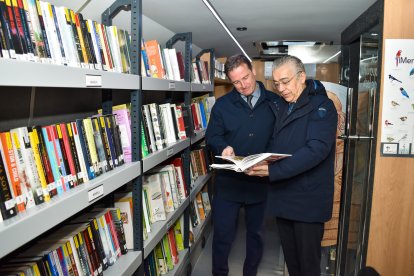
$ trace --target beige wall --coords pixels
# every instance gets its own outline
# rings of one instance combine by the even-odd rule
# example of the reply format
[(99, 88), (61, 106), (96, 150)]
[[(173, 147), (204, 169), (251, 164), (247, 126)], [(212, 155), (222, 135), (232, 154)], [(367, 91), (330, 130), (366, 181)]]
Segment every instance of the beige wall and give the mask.
[[(414, 275), (414, 158), (385, 158), (380, 156), (380, 141), (378, 141), (374, 180), (372, 208), (368, 248), (367, 264), (376, 268), (382, 276), (407, 275)], [(414, 0), (384, 0), (384, 39), (414, 39)], [(382, 97), (381, 96), (379, 123), (382, 122)], [(384, 79), (382, 77), (380, 95), (384, 95), (382, 90)], [(380, 124), (378, 137), (381, 137), (381, 123)]]

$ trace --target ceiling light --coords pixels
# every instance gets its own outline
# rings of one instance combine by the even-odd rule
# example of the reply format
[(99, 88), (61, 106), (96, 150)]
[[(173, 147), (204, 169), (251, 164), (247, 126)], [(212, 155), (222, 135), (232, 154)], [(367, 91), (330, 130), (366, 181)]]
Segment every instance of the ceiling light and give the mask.
[(338, 52), (330, 57), (324, 61), (323, 62), (323, 63), (327, 63), (327, 62), (335, 57), (341, 53), (341, 51), (338, 51)]
[(231, 32), (229, 28), (226, 25), (212, 5), (208, 0), (202, 0), (203, 2), (211, 12), (216, 19), (221, 25), (228, 34), (240, 49), (245, 56), (251, 61), (251, 59), (247, 54), (243, 48)]
[(237, 27), (236, 30), (239, 31), (246, 31), (247, 29), (247, 27)]

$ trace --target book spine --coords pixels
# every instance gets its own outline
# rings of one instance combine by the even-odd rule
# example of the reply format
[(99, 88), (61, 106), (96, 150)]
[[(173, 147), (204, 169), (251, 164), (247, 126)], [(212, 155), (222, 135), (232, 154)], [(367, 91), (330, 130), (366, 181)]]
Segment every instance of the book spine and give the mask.
[(57, 195), (57, 189), (52, 170), (51, 163), (49, 159), (44, 138), (42, 134), (42, 130), (40, 126), (37, 126), (32, 128), (32, 132), (34, 136), (35, 143), (37, 143), (38, 149), (39, 154), (41, 158), (41, 162), (45, 177), (46, 177), (47, 187), (50, 197)]
[(37, 134), (37, 132), (31, 131), (30, 130), (29, 135), (30, 145), (33, 151), (33, 155), (36, 166), (37, 171), (39, 178), (40, 183), (43, 191), (43, 195), (46, 202), (50, 200), (50, 194), (48, 188), (48, 184), (46, 180), (46, 178), (43, 167), (39, 150), (39, 144)]
[(3, 163), (7, 166), (6, 173), (7, 176), (17, 205), (17, 210), (22, 213), (25, 209), (25, 196), (21, 187), (17, 165), (13, 147), (12, 140), (10, 132), (4, 132), (0, 133), (1, 143), (0, 142), (1, 148), (1, 152)]
[(70, 124), (73, 136), (73, 139), (75, 143), (77, 156), (78, 156), (79, 163), (81, 172), (79, 173), (78, 174), (78, 179), (82, 179), (83, 177), (83, 182), (87, 182), (89, 179), (88, 174), (89, 176), (89, 166), (87, 166), (88, 162), (88, 160), (86, 156), (84, 156), (83, 151), (82, 145), (80, 141), (80, 137), (78, 131), (77, 123), (75, 122), (71, 122)]
[(78, 184), (81, 184), (85, 182), (83, 175), (79, 158), (78, 153), (76, 148), (76, 144), (74, 136), (72, 131), (72, 127), (71, 123), (67, 123), (65, 126), (66, 134), (67, 136), (69, 149), (67, 150), (71, 153), (74, 167), (74, 172), (71, 174), (75, 173), (75, 176), (78, 181)]
[(77, 119), (76, 122), (77, 135), (79, 136), (79, 140), (81, 147), (83, 156), (85, 161), (85, 165), (88, 173), (88, 178), (91, 179), (95, 178), (98, 175), (96, 175), (94, 166), (93, 166), (89, 150), (88, 141), (86, 138), (86, 133), (83, 124), (83, 120), (81, 119)]
[(98, 121), (99, 119), (99, 125), (103, 142), (105, 146), (106, 155), (108, 156), (110, 169), (112, 169), (118, 165), (116, 154), (112, 138), (110, 134), (109, 128), (106, 125), (104, 116), (99, 116)]
[(92, 125), (93, 135), (98, 157), (99, 167), (101, 168), (103, 172), (106, 172), (110, 170), (109, 161), (109, 157), (106, 150), (105, 145), (105, 141), (103, 140), (101, 130), (99, 125), (98, 118), (94, 117), (92, 119), (91, 117)]
[(53, 139), (50, 133), (49, 127), (47, 125), (46, 127), (42, 127), (42, 129), (43, 139), (45, 143), (45, 147), (48, 155), (53, 176), (56, 189), (58, 195), (62, 194), (64, 190), (63, 189), (62, 176), (59, 169), (57, 162), (57, 158), (53, 147)]
[(61, 145), (62, 151), (66, 158), (68, 166), (68, 174), (71, 179), (73, 186), (77, 186), (78, 184), (77, 174), (74, 157), (76, 152), (77, 151), (72, 151), (71, 144), (69, 138), (66, 124), (62, 123), (63, 124), (57, 124), (56, 127), (58, 131), (59, 138), (60, 141), (63, 141), (63, 145), (61, 142)]
[(50, 46), (50, 38), (48, 38), (46, 29), (44, 21), (43, 16), (42, 10), (40, 6), (39, 0), (28, 0), (30, 1), (34, 1), (35, 3), (37, 13), (40, 27), (41, 29), (41, 34), (43, 39), (44, 45), (45, 54), (47, 58), (46, 60), (45, 58), (45, 62), (52, 62), (52, 56)]
[(6, 168), (4, 164), (3, 160), (0, 156), (0, 206), (1, 216), (3, 219), (7, 219), (16, 215), (17, 213), (16, 207), (16, 203), (13, 197), (12, 196), (12, 192), (9, 185), (7, 178), (6, 172)]

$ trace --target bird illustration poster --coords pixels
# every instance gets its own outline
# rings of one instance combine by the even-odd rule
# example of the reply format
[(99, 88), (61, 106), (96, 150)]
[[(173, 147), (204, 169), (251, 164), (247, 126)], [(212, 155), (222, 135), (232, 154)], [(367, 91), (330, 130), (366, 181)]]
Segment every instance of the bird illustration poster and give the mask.
[(384, 71), (383, 69), (384, 78), (384, 82), (382, 110), (382, 127), (381, 142), (382, 156), (389, 156), (414, 157), (414, 39), (386, 39), (385, 44)]

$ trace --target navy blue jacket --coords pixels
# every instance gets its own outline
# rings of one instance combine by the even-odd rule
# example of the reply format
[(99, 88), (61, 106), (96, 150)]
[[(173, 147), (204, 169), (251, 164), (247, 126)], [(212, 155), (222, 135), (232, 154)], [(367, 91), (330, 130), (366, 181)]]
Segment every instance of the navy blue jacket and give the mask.
[(327, 96), (325, 88), (319, 81), (307, 80), (305, 89), (298, 99), (291, 113), (287, 116), (288, 103), (281, 98), (273, 102), (272, 109), (276, 117), (274, 132), (268, 151), (272, 152), (292, 154), (292, 156), (281, 160), (269, 165), (269, 178), (270, 182), (268, 201), (269, 212), (274, 216), (297, 221), (308, 222), (326, 222), (331, 218), (332, 212), (334, 185), (334, 166), (337, 123), (337, 112), (332, 101)]
[[(261, 82), (257, 82), (260, 86), (261, 92), (260, 96), (252, 111), (249, 107), (246, 102), (235, 89), (218, 99), (213, 107), (210, 118), (205, 137), (207, 145), (214, 155), (221, 155), (222, 151), (228, 146), (233, 147), (236, 155), (243, 156), (265, 152), (273, 131), (275, 118), (270, 106), (273, 101), (280, 97), (275, 94), (266, 90)], [(246, 203), (254, 203), (266, 200), (267, 182), (265, 179), (257, 177), (251, 177), (244, 174), (226, 170), (217, 170), (214, 189), (215, 195), (227, 200)], [(217, 158), (214, 162), (220, 162)]]

